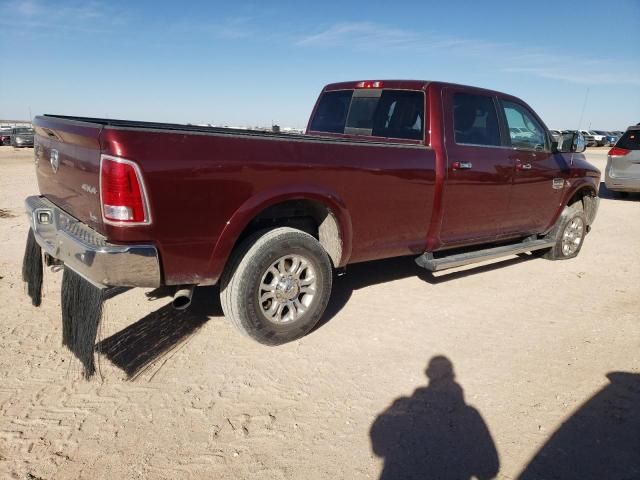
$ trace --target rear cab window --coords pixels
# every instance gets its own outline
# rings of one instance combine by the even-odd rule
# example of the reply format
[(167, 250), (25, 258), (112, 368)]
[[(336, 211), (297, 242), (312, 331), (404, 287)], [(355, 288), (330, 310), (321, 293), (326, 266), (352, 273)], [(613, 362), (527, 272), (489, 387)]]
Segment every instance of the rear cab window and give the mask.
[(425, 108), (425, 95), (423, 91), (413, 90), (373, 89), (366, 88), (323, 92), (310, 125), (309, 131), (317, 132), (336, 133), (348, 135), (374, 137), (403, 140), (424, 140)]

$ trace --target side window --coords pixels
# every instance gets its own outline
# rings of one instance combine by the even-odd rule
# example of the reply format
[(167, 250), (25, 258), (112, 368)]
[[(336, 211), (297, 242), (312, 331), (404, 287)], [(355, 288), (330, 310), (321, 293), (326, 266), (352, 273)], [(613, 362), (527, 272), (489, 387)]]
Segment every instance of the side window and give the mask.
[(504, 100), (502, 102), (511, 140), (511, 145), (516, 148), (536, 150), (543, 150), (547, 149), (547, 137), (544, 129), (530, 112), (523, 105)]
[(327, 92), (323, 94), (310, 127), (313, 131), (337, 133), (344, 133), (346, 119), (353, 92), (352, 90), (342, 90), (338, 91)]
[(455, 141), (458, 144), (466, 144), (496, 146), (500, 146), (501, 144), (497, 113), (493, 99), (489, 96), (464, 93), (454, 93), (453, 106)]

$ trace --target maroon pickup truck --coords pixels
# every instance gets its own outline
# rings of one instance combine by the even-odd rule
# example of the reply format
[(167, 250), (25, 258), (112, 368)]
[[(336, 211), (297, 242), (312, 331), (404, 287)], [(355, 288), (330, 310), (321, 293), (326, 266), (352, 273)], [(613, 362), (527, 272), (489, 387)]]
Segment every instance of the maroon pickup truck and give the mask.
[(413, 254), (419, 266), (434, 271), (513, 254), (534, 251), (551, 260), (575, 257), (597, 213), (600, 172), (584, 160), (584, 139), (575, 133), (554, 143), (544, 123), (524, 101), (500, 92), (440, 82), (385, 80), (336, 83), (323, 88), (303, 135), (131, 121), (46, 115), (35, 117), (35, 162), (40, 195), (25, 199), (31, 222), (31, 244), (25, 256), (24, 275), (35, 303), (39, 303), (38, 255), (48, 265), (58, 265), (101, 290), (113, 286), (149, 287), (176, 286), (175, 306), (188, 307), (194, 286), (218, 284), (224, 313), (239, 330), (260, 342), (274, 346), (307, 334), (322, 316), (329, 299), (334, 271), (353, 263)]

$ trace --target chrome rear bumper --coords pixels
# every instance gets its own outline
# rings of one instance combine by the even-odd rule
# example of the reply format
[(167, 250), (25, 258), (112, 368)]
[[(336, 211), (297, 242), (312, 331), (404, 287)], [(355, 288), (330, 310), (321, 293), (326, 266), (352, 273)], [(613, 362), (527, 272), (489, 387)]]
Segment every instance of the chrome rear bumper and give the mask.
[(157, 248), (152, 245), (120, 245), (108, 243), (106, 238), (62, 210), (44, 197), (30, 196), (25, 201), (26, 210), (37, 242), (45, 253), (58, 260), (89, 281), (99, 286), (159, 287), (161, 283), (160, 263)]
[(636, 178), (615, 177), (610, 177), (608, 168), (605, 175), (605, 184), (608, 190), (626, 192), (640, 192), (640, 177)]

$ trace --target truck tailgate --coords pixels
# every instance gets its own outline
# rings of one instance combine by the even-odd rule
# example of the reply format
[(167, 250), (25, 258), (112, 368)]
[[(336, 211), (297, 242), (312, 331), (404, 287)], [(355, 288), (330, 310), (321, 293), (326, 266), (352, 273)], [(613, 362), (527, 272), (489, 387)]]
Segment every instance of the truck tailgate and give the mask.
[(104, 226), (102, 220), (99, 185), (100, 151), (100, 135), (103, 125), (48, 117), (36, 117), (33, 122), (35, 129), (35, 156), (37, 180), (41, 194), (71, 215), (99, 232), (104, 233)]

